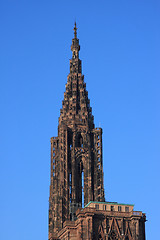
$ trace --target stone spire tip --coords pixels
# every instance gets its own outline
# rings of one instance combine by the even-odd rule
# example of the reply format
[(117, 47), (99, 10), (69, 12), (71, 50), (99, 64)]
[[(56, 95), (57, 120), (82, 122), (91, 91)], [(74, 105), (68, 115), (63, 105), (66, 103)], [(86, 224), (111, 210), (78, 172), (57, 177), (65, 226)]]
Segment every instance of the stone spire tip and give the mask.
[(77, 31), (76, 22), (75, 20), (74, 30), (73, 28), (74, 32), (74, 38), (77, 38)]

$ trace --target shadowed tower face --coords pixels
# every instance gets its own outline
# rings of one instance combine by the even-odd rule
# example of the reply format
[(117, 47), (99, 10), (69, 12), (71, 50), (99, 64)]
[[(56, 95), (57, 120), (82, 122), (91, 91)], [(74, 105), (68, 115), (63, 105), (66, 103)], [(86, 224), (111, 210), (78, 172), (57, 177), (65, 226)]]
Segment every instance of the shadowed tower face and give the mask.
[(94, 123), (94, 119), (90, 105), (90, 101), (88, 98), (88, 94), (82, 73), (81, 61), (79, 58), (79, 52), (80, 48), (79, 41), (77, 37), (77, 30), (75, 22), (74, 31), (74, 36), (71, 47), (72, 54), (72, 58), (70, 61), (70, 72), (67, 79), (66, 89), (64, 95), (64, 99), (62, 102), (62, 108), (60, 112), (58, 131), (58, 137), (51, 137), (51, 176), (49, 206), (49, 239), (52, 239), (52, 235), (62, 229), (64, 221), (69, 220), (74, 221), (76, 217), (75, 213), (77, 209), (83, 207), (91, 201), (97, 201), (101, 202), (104, 201), (103, 173), (102, 158), (102, 128), (95, 128)]

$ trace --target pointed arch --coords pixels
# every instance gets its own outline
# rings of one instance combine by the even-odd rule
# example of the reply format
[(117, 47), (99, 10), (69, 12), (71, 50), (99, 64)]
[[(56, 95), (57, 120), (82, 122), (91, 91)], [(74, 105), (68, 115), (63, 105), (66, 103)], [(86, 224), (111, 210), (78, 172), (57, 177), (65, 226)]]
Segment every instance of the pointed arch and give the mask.
[(76, 174), (77, 172), (76, 178), (77, 190), (76, 188), (77, 194), (76, 194), (77, 196), (77, 201), (81, 207), (84, 207), (84, 167), (82, 159), (82, 156), (80, 156), (76, 159), (77, 165), (77, 169)]
[(132, 238), (132, 234), (129, 226), (129, 222), (127, 222), (127, 227), (125, 233), (126, 239), (124, 240), (131, 240)]
[(112, 234), (113, 231), (117, 236), (118, 238), (121, 237), (120, 230), (117, 222), (115, 218), (113, 216), (112, 220), (109, 231), (109, 234)]
[(104, 240), (105, 238), (104, 232), (102, 224), (101, 224), (98, 229), (98, 240)]
[(115, 218), (113, 217), (111, 222), (109, 232), (108, 233), (110, 237), (109, 240), (117, 240), (121, 238), (120, 230), (117, 222)]

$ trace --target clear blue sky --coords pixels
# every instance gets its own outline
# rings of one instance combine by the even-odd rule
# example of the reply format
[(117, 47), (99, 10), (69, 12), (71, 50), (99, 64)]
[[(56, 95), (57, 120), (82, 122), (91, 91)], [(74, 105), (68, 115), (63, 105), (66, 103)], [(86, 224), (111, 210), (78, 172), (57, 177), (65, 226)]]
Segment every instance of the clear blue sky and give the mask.
[(84, 0), (79, 1), (67, 0), (44, 0), (0, 0), (0, 111), (1, 115), (0, 124), (0, 240), (46, 240), (48, 232), (48, 207), (50, 167), (50, 137), (57, 136), (58, 119), (69, 68), (69, 60), (71, 56), (70, 46), (73, 35), (73, 26), (76, 18), (78, 29), (78, 36), (81, 46), (80, 57), (82, 61), (83, 72), (95, 118), (95, 125), (103, 127), (103, 144), (104, 176), (106, 200), (135, 204), (135, 210), (141, 210), (147, 214), (146, 232), (147, 240), (157, 239), (159, 234), (160, 170), (160, 66), (160, 1), (152, 0)]

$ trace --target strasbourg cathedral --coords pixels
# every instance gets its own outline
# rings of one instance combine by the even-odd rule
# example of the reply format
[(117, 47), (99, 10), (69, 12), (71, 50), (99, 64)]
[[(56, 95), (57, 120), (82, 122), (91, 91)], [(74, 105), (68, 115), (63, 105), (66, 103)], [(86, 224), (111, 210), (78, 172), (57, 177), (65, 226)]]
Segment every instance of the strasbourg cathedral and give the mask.
[(114, 202), (109, 202), (105, 201), (103, 175), (102, 146), (102, 128), (95, 128), (94, 120), (86, 86), (82, 72), (81, 61), (79, 58), (79, 52), (80, 48), (76, 25), (75, 22), (74, 32), (74, 36), (71, 47), (72, 55), (70, 62), (70, 72), (67, 79), (66, 89), (62, 103), (62, 108), (60, 111), (58, 130), (58, 137), (51, 137), (51, 173), (50, 186), (49, 209), (49, 240), (138, 240), (145, 240), (145, 224), (146, 218), (145, 214), (140, 211), (134, 211), (132, 204), (125, 204)]

